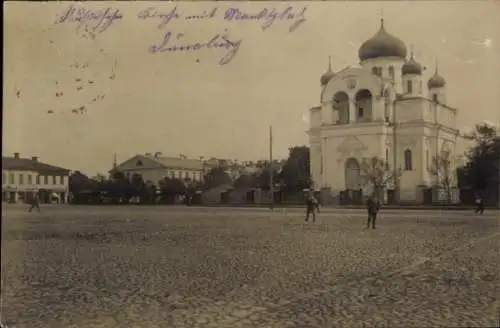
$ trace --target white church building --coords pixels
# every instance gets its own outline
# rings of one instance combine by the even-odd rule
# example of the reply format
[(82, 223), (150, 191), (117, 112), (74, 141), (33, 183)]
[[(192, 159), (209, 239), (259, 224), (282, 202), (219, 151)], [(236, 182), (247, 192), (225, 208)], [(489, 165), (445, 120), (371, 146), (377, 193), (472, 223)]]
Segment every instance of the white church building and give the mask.
[(337, 197), (342, 193), (355, 191), (366, 196), (370, 194), (370, 187), (360, 177), (360, 164), (364, 159), (377, 157), (385, 161), (390, 171), (396, 169), (402, 172), (397, 180), (387, 186), (386, 196), (404, 201), (422, 201), (422, 190), (436, 184), (438, 178), (430, 172), (434, 157), (445, 154), (454, 159), (456, 142), (459, 132), (456, 127), (457, 110), (447, 104), (445, 79), (439, 74), (437, 64), (434, 72), (424, 85), (423, 78), (424, 68), (414, 57), (413, 51), (408, 55), (407, 47), (403, 41), (387, 32), (382, 18), (379, 31), (371, 38), (363, 43), (359, 49), (359, 67), (347, 67), (336, 72), (331, 70), (331, 61), (327, 72), (321, 76), (321, 90), (320, 105), (310, 109), (310, 125), (309, 129), (311, 174), (315, 190), (320, 190), (331, 197)]

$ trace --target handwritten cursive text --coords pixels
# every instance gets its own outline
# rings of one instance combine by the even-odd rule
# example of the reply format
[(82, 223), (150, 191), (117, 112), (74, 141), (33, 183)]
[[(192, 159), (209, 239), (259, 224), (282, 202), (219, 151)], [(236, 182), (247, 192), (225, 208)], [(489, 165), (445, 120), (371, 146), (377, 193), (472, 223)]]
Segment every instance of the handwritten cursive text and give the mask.
[(137, 17), (142, 20), (152, 19), (156, 18), (161, 20), (157, 27), (162, 28), (168, 24), (172, 20), (180, 18), (183, 14), (178, 11), (177, 5), (171, 10), (166, 12), (162, 12), (157, 9), (153, 7), (149, 7), (142, 11), (137, 14)]
[(62, 14), (56, 19), (55, 24), (70, 23), (77, 23), (77, 29), (82, 27), (95, 33), (101, 33), (108, 29), (114, 22), (123, 18), (123, 15), (119, 9), (108, 7), (104, 9), (94, 10), (76, 6), (74, 4), (70, 4)]
[(279, 11), (274, 8), (270, 10), (266, 8), (261, 9), (259, 12), (250, 14), (245, 12), (238, 8), (231, 8), (227, 9), (224, 15), (224, 20), (229, 21), (239, 21), (244, 20), (263, 21), (262, 29), (265, 30), (274, 24), (276, 20), (285, 21), (293, 21), (292, 25), (289, 27), (289, 31), (292, 32), (296, 30), (300, 25), (306, 21), (305, 14), (308, 7), (303, 7), (299, 13), (293, 13), (294, 8), (290, 6), (283, 11)]
[[(229, 32), (225, 29), (223, 33), (218, 33), (205, 42), (186, 43), (173, 45), (170, 45), (172, 37), (172, 32), (166, 32), (161, 43), (149, 47), (149, 53), (168, 52), (186, 52), (199, 51), (203, 49), (226, 49), (227, 51), (221, 58), (219, 62), (220, 65), (225, 65), (231, 62), (238, 52), (238, 51), (243, 40), (230, 40)], [(184, 38), (184, 33), (176, 33), (176, 40), (180, 40)]]

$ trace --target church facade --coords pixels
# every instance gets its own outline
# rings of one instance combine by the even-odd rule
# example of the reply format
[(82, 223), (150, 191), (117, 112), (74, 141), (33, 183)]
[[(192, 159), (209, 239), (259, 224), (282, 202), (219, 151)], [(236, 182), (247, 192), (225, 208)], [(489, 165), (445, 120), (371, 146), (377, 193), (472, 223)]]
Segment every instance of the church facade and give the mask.
[(404, 42), (387, 32), (382, 19), (380, 29), (373, 37), (363, 43), (359, 50), (359, 67), (347, 67), (335, 73), (330, 67), (320, 78), (321, 87), (320, 104), (310, 109), (310, 125), (309, 129), (311, 174), (315, 190), (320, 190), (332, 197), (355, 190), (365, 195), (370, 195), (370, 186), (362, 177), (361, 165), (364, 160), (375, 157), (384, 160), (388, 173), (399, 171), (398, 178), (388, 182), (385, 194), (403, 201), (422, 201), (423, 189), (438, 184), (439, 177), (432, 168), (436, 158), (446, 155), (454, 168), (455, 146), (459, 132), (456, 127), (457, 110), (447, 104), (445, 79), (438, 72), (437, 64), (434, 72), (424, 85), (423, 76), (425, 68), (414, 58), (413, 51), (409, 54)]

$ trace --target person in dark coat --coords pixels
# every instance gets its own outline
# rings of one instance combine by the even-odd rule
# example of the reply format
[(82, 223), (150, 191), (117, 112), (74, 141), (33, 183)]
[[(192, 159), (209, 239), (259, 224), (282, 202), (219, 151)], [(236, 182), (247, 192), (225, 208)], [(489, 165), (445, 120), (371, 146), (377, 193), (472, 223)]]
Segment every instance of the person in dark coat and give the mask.
[(29, 209), (28, 208), (28, 212), (32, 212), (32, 210), (36, 208), (39, 213), (40, 211), (39, 201), (39, 197), (38, 193), (34, 193), (33, 197), (31, 201), (31, 205)]
[(477, 197), (476, 202), (475, 214), (476, 213), (484, 214), (484, 203), (482, 199), (483, 198)]
[(320, 199), (321, 201), (321, 199), (318, 194), (318, 197), (315, 197), (316, 203), (316, 209), (317, 213), (320, 213), (320, 206), (322, 205)]
[(371, 222), (372, 229), (375, 229), (376, 218), (381, 206), (380, 200), (378, 198), (374, 197), (370, 197), (368, 200), (367, 205), (368, 215), (367, 228), (369, 228)]
[(307, 222), (309, 219), (310, 214), (312, 214), (313, 222), (315, 222), (316, 215), (315, 212), (318, 206), (318, 203), (316, 199), (311, 195), (307, 198), (306, 202), (306, 206), (307, 210), (306, 217), (305, 221)]

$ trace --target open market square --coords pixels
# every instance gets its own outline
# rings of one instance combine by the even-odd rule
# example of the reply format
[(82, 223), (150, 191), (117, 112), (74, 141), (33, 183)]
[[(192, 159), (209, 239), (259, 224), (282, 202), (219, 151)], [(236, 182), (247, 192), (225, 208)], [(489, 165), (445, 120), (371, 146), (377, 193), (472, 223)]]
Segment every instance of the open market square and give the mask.
[(26, 206), (8, 205), (3, 209), (1, 320), (9, 328), (62, 327), (221, 327), (303, 328), (312, 327), (492, 327), (498, 325), (498, 211), (488, 211), (482, 216), (466, 211), (438, 211), (382, 210), (375, 229), (366, 229), (366, 212), (362, 210), (324, 208), (317, 216), (316, 223), (304, 222), (304, 209), (225, 208), (132, 206), (42, 206), (42, 213), (28, 213)]

